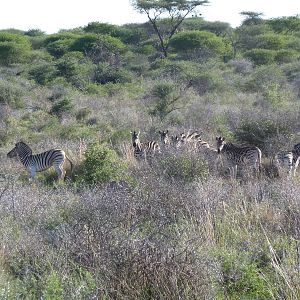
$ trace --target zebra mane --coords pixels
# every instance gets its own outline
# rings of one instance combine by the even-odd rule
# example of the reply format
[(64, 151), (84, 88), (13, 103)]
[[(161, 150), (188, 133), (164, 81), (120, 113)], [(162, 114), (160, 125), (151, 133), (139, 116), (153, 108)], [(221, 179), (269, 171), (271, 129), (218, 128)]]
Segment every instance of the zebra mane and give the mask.
[(16, 146), (20, 145), (22, 148), (26, 150), (27, 153), (28, 151), (29, 155), (32, 155), (32, 150), (25, 142), (21, 141), (17, 143)]

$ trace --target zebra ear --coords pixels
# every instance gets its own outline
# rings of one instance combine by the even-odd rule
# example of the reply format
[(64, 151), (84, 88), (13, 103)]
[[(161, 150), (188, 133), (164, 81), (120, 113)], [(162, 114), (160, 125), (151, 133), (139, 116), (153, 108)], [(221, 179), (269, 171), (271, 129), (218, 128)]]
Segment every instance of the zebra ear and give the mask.
[(167, 135), (169, 131), (170, 130), (166, 130)]

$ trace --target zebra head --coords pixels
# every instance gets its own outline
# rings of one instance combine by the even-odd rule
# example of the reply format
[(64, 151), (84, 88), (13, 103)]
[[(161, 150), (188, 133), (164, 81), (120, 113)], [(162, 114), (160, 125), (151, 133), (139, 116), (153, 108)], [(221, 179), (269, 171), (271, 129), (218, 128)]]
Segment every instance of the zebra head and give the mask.
[(8, 151), (7, 155), (9, 158), (13, 158), (19, 156), (21, 158), (32, 154), (32, 150), (31, 149), (26, 143), (22, 142), (17, 142), (19, 143), (16, 143), (14, 148), (9, 152)]
[(220, 154), (225, 144), (225, 138), (220, 136), (221, 137), (216, 137), (217, 144), (217, 148), (218, 154)]
[(169, 138), (168, 132), (170, 131), (167, 130), (165, 131), (159, 131), (160, 136), (162, 144), (164, 145), (168, 145), (170, 141)]
[(132, 131), (134, 132), (131, 132), (132, 136), (132, 143), (134, 148), (138, 147), (140, 144), (140, 138), (139, 140), (140, 131), (137, 133), (136, 131)]
[(179, 148), (180, 147), (182, 142), (180, 138), (176, 135), (175, 136), (171, 136), (171, 140), (173, 145), (175, 148)]

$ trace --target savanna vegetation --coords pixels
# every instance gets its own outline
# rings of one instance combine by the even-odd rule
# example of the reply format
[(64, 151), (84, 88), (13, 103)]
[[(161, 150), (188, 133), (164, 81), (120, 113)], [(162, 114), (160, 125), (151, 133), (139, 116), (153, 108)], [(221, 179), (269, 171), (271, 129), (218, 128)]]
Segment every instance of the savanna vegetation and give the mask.
[[(208, 1), (183, 1), (197, 6), (150, 6), (151, 1), (135, 1), (134, 5), (142, 13), (149, 13), (149, 23), (118, 26), (96, 22), (70, 30), (62, 30), (54, 34), (46, 34), (38, 29), (26, 31), (8, 28), (0, 32), (0, 299), (300, 299), (300, 181), (298, 172), (294, 179), (274, 167), (273, 156), (280, 150), (290, 150), (300, 139), (300, 19), (296, 16), (268, 19), (255, 12), (243, 12), (244, 20), (239, 27), (233, 28), (227, 23), (206, 21), (191, 12)], [(136, 160), (133, 155), (130, 131), (141, 131), (141, 140), (159, 140), (158, 131), (167, 129), (172, 134), (197, 130), (213, 148), (216, 135), (238, 144), (251, 144), (261, 148), (263, 155), (262, 170), (258, 177), (245, 175), (240, 169), (237, 180), (230, 180), (226, 166), (214, 167), (214, 158), (197, 151), (164, 149), (149, 162)], [(39, 173), (34, 182), (28, 183), (28, 174), (20, 162), (8, 159), (6, 155), (20, 139), (29, 144), (35, 154), (56, 147), (64, 149), (76, 166), (72, 174), (68, 168), (65, 183), (55, 181), (55, 173), (51, 170)]]

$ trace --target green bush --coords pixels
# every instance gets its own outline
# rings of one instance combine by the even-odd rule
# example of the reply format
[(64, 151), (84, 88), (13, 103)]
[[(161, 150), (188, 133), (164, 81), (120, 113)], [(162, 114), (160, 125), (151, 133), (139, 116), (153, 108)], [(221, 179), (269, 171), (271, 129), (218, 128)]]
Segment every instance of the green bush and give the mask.
[(273, 50), (278, 50), (284, 47), (284, 46), (286, 42), (286, 37), (287, 36), (274, 33), (265, 33), (267, 34), (263, 34), (256, 36), (257, 41), (256, 48), (268, 49)]
[(261, 65), (270, 64), (274, 62), (276, 51), (267, 49), (251, 49), (253, 50), (246, 51), (243, 55), (244, 57), (249, 59), (252, 61), (257, 65)]
[(176, 34), (170, 41), (170, 45), (175, 51), (179, 52), (183, 52), (189, 55), (191, 51), (195, 53), (196, 50), (198, 56), (202, 58), (207, 58), (212, 57), (223, 54), (225, 51), (226, 47), (222, 39), (217, 36), (213, 33), (209, 32), (193, 30), (194, 31), (186, 31)]
[(24, 88), (23, 88), (19, 85), (11, 81), (5, 80), (1, 80), (0, 78), (0, 104), (7, 104), (15, 108), (19, 108), (23, 106), (22, 97), (24, 94)]
[(105, 145), (96, 142), (88, 146), (88, 147), (85, 153), (85, 158), (80, 167), (77, 176), (77, 180), (80, 182), (84, 182), (90, 184), (105, 183), (113, 181), (120, 181), (125, 179), (128, 177), (127, 172), (127, 166), (123, 160), (119, 159), (115, 151), (109, 148)]
[(16, 34), (5, 32), (0, 32), (0, 64), (3, 65), (7, 66), (14, 63), (22, 63), (26, 61), (26, 60), (29, 56), (31, 48), (31, 45), (29, 41), (28, 37), (24, 36), (25, 35)]
[(289, 63), (296, 60), (300, 55), (298, 51), (290, 49), (281, 49), (283, 50), (278, 50), (275, 55), (275, 61), (280, 64), (287, 63)]
[(35, 65), (31, 68), (30, 69), (28, 73), (30, 79), (34, 79), (38, 84), (42, 85), (46, 85), (53, 81), (57, 76), (57, 69), (53, 63), (49, 62), (42, 62), (42, 63)]
[(69, 112), (72, 110), (74, 105), (73, 106), (72, 102), (69, 98), (65, 98), (61, 100), (56, 102), (52, 105), (52, 107), (50, 111), (51, 114), (61, 117), (63, 113)]
[(195, 155), (191, 157), (187, 155), (182, 154), (178, 155), (174, 155), (170, 154), (162, 158), (159, 163), (163, 171), (162, 173), (170, 179), (175, 179), (181, 181), (187, 182), (191, 182), (195, 180), (202, 180), (207, 178), (209, 174), (209, 169), (207, 161)]
[(57, 40), (47, 44), (46, 48), (49, 53), (56, 58), (62, 57), (65, 54), (69, 51), (70, 45), (75, 41), (72, 39), (65, 39), (61, 40)]
[(123, 68), (116, 68), (106, 63), (101, 63), (99, 64), (98, 64), (94, 71), (93, 80), (93, 82), (101, 84), (114, 83), (122, 83), (131, 82), (132, 80), (132, 74), (128, 71)]
[(60, 76), (62, 76), (66, 78), (70, 78), (73, 76), (80, 74), (81, 70), (81, 66), (80, 62), (83, 58), (83, 54), (80, 52), (69, 52), (64, 55), (57, 61), (56, 66), (58, 70)]
[(267, 141), (279, 135), (290, 136), (292, 131), (288, 124), (282, 122), (281, 124), (275, 120), (264, 119), (266, 120), (256, 120), (243, 121), (238, 127), (234, 133), (235, 139), (241, 142), (246, 143), (257, 146), (262, 150), (268, 150), (269, 145)]

